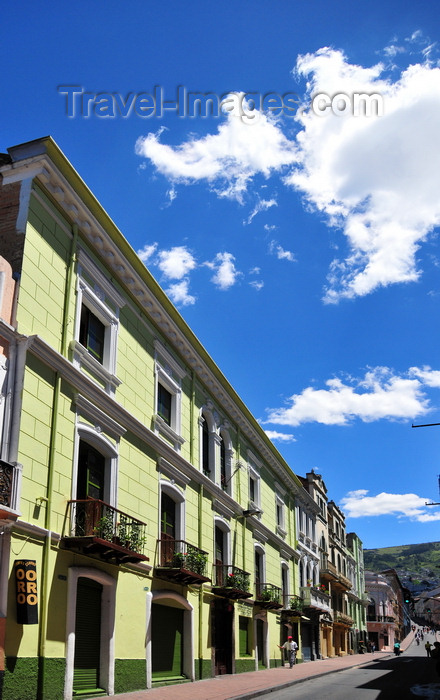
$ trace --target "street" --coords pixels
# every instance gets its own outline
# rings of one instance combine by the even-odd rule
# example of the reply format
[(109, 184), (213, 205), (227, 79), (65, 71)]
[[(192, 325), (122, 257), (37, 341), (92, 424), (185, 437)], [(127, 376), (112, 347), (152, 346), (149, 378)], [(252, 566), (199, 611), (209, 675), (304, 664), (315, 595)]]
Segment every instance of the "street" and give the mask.
[[(313, 678), (304, 682), (282, 690), (270, 692), (259, 697), (274, 700), (315, 700), (324, 696), (326, 700), (414, 700), (418, 698), (440, 699), (440, 678), (436, 673), (434, 660), (427, 658), (423, 641), (418, 647), (414, 641), (402, 656), (385, 659), (379, 658), (366, 666), (356, 667), (330, 675)], [(433, 641), (433, 636), (428, 636), (429, 641)]]

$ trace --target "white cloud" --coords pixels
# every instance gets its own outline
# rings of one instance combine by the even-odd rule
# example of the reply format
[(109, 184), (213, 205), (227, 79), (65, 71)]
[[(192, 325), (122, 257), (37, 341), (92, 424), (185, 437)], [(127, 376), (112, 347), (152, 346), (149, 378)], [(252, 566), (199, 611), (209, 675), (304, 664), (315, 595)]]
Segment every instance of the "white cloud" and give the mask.
[(196, 260), (190, 251), (184, 246), (177, 246), (167, 250), (163, 250), (158, 253), (158, 262), (157, 264), (162, 273), (169, 279), (182, 279), (189, 272), (197, 266)]
[(243, 223), (246, 224), (250, 224), (257, 214), (263, 211), (265, 211), (274, 206), (278, 206), (277, 200), (273, 199), (267, 200), (259, 200), (251, 213), (248, 217)]
[(272, 240), (269, 246), (269, 253), (276, 255), (279, 260), (283, 259), (287, 260), (291, 262), (295, 262), (295, 256), (291, 251), (285, 250), (274, 240)]
[(412, 65), (394, 82), (383, 77), (384, 66), (379, 64), (369, 68), (350, 64), (342, 52), (324, 48), (313, 54), (299, 56), (295, 72), (308, 78), (309, 95), (320, 93), (328, 94), (378, 93), (383, 97), (385, 113), (383, 117), (316, 115), (310, 110), (298, 116), (303, 130), (298, 134), (300, 165), (285, 177), (285, 182), (298, 190), (319, 211), (327, 214), (330, 225), (341, 226), (350, 248), (344, 260), (334, 260), (324, 301), (335, 302), (344, 297), (351, 298), (367, 294), (381, 286), (417, 280), (420, 274), (416, 258), (417, 250), (428, 234), (440, 223), (439, 173), (440, 141), (437, 137), (437, 127), (440, 104), (440, 69), (425, 65)]
[(359, 490), (350, 492), (341, 500), (340, 505), (346, 516), (354, 518), (387, 515), (394, 515), (400, 518), (406, 517), (413, 521), (424, 522), (428, 522), (440, 520), (440, 511), (435, 511), (427, 510), (426, 505), (428, 499), (412, 494), (392, 494), (383, 492), (374, 496), (368, 496), (368, 490)]
[(294, 442), (297, 440), (296, 439), (293, 435), (289, 434), (282, 433), (275, 431), (268, 430), (264, 432), (266, 433), (266, 435), (273, 441), (278, 441), (286, 443)]
[(194, 304), (197, 298), (189, 294), (189, 279), (184, 279), (177, 283), (172, 284), (165, 290), (174, 304), (183, 306), (190, 305)]
[[(415, 281), (422, 275), (416, 255), (421, 245), (440, 223), (440, 140), (438, 136), (438, 116), (440, 109), (440, 69), (429, 60), (435, 45), (417, 29), (402, 47), (395, 38), (388, 48), (388, 58), (413, 50), (424, 55), (424, 63), (413, 64), (399, 74), (391, 73), (385, 64), (364, 67), (350, 63), (342, 51), (326, 48), (297, 57), (295, 74), (307, 81), (307, 99), (318, 93), (333, 94), (378, 94), (383, 97), (384, 116), (337, 116), (330, 114), (320, 117), (308, 109), (297, 114), (296, 121), (288, 120), (290, 132), (293, 125), (298, 131), (296, 137), (287, 137), (282, 130), (284, 123), (256, 111), (257, 118), (248, 124), (231, 112), (221, 118), (216, 132), (198, 138), (193, 136), (175, 148), (160, 142), (164, 128), (137, 139), (136, 152), (150, 161), (156, 169), (173, 183), (205, 182), (221, 197), (236, 198), (240, 203), (256, 175), (281, 176), (284, 183), (302, 196), (306, 205), (327, 216), (328, 225), (333, 229), (342, 231), (347, 246), (331, 264), (324, 296), (325, 303), (336, 303), (342, 299), (363, 296), (388, 285)], [(258, 212), (255, 208), (246, 221), (251, 222)], [(340, 242), (340, 233), (335, 233), (335, 241)], [(273, 204), (271, 199), (261, 201)]]
[[(266, 423), (295, 426), (309, 422), (316, 422), (328, 425), (343, 425), (351, 423), (357, 418), (366, 423), (382, 419), (394, 420), (401, 419), (409, 419), (427, 413), (429, 409), (429, 402), (423, 392), (421, 382), (418, 378), (409, 378), (397, 375), (387, 368), (377, 367), (366, 372), (362, 379), (351, 379), (349, 384), (338, 378), (333, 378), (326, 381), (327, 389), (316, 389), (309, 386), (299, 394), (292, 395), (288, 400), (290, 405), (269, 410)], [(410, 374), (414, 377), (414, 367)]]
[(235, 259), (231, 253), (226, 252), (222, 253), (218, 253), (213, 261), (204, 263), (208, 268), (215, 270), (215, 273), (211, 279), (214, 284), (222, 290), (226, 290), (235, 284), (238, 278), (241, 274), (235, 267), (234, 263)]
[(250, 124), (245, 123), (240, 116), (236, 116), (231, 113), (220, 124), (216, 134), (204, 136), (199, 139), (193, 138), (174, 148), (160, 142), (160, 137), (164, 130), (138, 138), (135, 149), (137, 154), (149, 159), (159, 172), (174, 182), (190, 183), (203, 180), (215, 186), (215, 190), (219, 196), (242, 200), (243, 195), (253, 177), (258, 173), (267, 177), (275, 171), (281, 171), (296, 160), (294, 143), (285, 137), (278, 125), (264, 114), (254, 110), (259, 117)]
[(260, 291), (264, 286), (264, 282), (260, 280), (254, 280), (250, 282), (249, 281), (249, 285), (258, 291)]
[(154, 243), (150, 245), (147, 244), (141, 249), (137, 251), (137, 254), (141, 260), (145, 263), (149, 260), (156, 251), (157, 249), (157, 243)]
[(420, 368), (414, 367), (410, 368), (409, 373), (410, 375), (418, 378), (427, 386), (435, 388), (440, 388), (440, 371), (436, 370), (432, 370), (429, 366), (424, 366), (426, 367)]

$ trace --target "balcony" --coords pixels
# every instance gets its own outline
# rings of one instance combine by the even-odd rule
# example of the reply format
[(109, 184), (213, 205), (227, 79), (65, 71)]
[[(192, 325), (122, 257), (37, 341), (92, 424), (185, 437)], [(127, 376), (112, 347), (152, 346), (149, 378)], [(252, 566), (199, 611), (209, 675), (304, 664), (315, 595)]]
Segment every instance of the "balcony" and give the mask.
[(295, 595), (285, 595), (282, 597), (283, 605), (283, 614), (296, 616), (300, 616), (302, 614), (304, 606), (304, 602), (301, 596)]
[(68, 502), (66, 520), (72, 522), (72, 528), (69, 535), (63, 535), (60, 544), (64, 548), (90, 556), (95, 556), (105, 561), (119, 565), (127, 563), (136, 563), (150, 560), (143, 553), (146, 537), (146, 524), (138, 520), (100, 500), (89, 499), (85, 500), (73, 500)]
[(250, 598), (253, 594), (249, 591), (250, 586), (249, 582), (250, 574), (234, 566), (220, 564), (213, 567), (214, 572), (213, 576), (214, 582), (212, 591), (218, 595), (233, 599), (243, 599)]
[(206, 569), (208, 554), (202, 550), (182, 540), (178, 540), (163, 538), (157, 541), (157, 564), (154, 571), (156, 577), (184, 585), (194, 585), (212, 581), (206, 574)]
[(16, 467), (2, 460), (0, 460), (0, 519), (12, 518), (15, 520), (17, 516), (13, 509), (14, 495), (15, 479)]
[(342, 625), (349, 627), (353, 626), (354, 622), (354, 620), (349, 616), (343, 613), (339, 612), (336, 611), (334, 617), (334, 623)]
[(388, 623), (392, 623), (396, 622), (395, 617), (391, 616), (375, 615), (367, 615), (367, 622), (375, 622)]
[(330, 562), (326, 557), (321, 563), (320, 574), (321, 578), (328, 581), (337, 581), (338, 577), (337, 569), (335, 565)]
[(331, 613), (330, 595), (326, 589), (319, 586), (309, 586), (307, 587), (301, 587), (300, 590), (304, 603), (304, 607), (313, 609), (317, 611)]
[(279, 609), (283, 608), (281, 589), (269, 583), (256, 584), (256, 592), (255, 603), (261, 607), (267, 609)]

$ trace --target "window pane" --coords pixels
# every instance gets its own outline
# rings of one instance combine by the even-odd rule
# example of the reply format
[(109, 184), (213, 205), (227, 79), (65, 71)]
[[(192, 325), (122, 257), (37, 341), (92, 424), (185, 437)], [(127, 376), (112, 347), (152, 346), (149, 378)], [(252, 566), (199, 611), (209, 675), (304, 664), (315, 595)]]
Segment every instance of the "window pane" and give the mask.
[(87, 306), (83, 305), (81, 311), (80, 334), (79, 341), (90, 353), (94, 357), (102, 364), (103, 362), (104, 346), (105, 326), (90, 310)]
[(251, 477), (250, 480), (249, 484), (250, 494), (250, 500), (254, 502), (255, 502), (255, 483), (253, 479)]
[(171, 412), (172, 396), (159, 382), (158, 387), (158, 402), (157, 413), (167, 424), (171, 426)]

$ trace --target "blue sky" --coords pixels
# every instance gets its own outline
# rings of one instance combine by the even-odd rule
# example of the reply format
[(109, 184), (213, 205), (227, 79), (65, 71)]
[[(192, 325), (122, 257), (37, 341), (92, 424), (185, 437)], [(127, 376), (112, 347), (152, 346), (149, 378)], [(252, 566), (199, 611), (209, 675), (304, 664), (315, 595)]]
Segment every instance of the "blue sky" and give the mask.
[[(366, 548), (440, 540), (440, 509), (424, 503), (439, 500), (440, 427), (412, 429), (411, 424), (440, 422), (439, 314), (440, 310), (439, 192), (440, 30), (436, 2), (345, 2), (258, 0), (251, 2), (106, 1), (42, 4), (25, 1), (2, 6), (0, 150), (50, 133), (130, 242), (298, 475), (314, 468), (322, 474), (330, 496), (347, 514), (347, 531), (357, 531)], [(182, 92), (210, 94), (222, 104), (218, 114), (183, 113)], [(354, 94), (376, 95), (377, 114), (353, 114)], [(169, 109), (160, 111), (159, 89)]]

